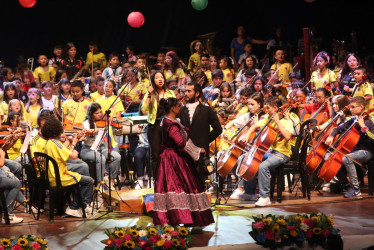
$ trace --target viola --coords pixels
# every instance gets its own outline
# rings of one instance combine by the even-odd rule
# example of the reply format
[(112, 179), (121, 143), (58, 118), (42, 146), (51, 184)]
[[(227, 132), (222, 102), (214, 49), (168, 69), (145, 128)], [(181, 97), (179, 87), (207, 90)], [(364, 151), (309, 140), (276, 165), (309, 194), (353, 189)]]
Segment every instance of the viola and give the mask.
[[(356, 121), (342, 134), (338, 138), (335, 142), (330, 148), (331, 155), (329, 157), (322, 165), (317, 176), (326, 182), (332, 181), (331, 180), (336, 174), (339, 170), (342, 164), (343, 157), (352, 152), (353, 149), (356, 145), (360, 138), (360, 133), (355, 127), (357, 122), (357, 118)], [(374, 112), (374, 109), (369, 109), (360, 116), (364, 118), (372, 112)], [(356, 160), (355, 162), (359, 164)]]

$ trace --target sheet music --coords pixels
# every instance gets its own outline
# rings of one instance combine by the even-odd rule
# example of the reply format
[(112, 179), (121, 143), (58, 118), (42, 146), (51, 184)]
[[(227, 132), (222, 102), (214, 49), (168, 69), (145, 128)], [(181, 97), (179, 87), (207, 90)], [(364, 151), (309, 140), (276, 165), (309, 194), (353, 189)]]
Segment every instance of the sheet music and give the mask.
[(101, 144), (101, 142), (104, 137), (104, 135), (105, 129), (100, 129), (98, 133), (95, 140), (90, 149), (95, 151), (96, 153), (98, 148)]
[(20, 151), (20, 153), (25, 154), (27, 151), (29, 144), (29, 143), (31, 139), (32, 132), (31, 131), (27, 131), (24, 141), (24, 142)]

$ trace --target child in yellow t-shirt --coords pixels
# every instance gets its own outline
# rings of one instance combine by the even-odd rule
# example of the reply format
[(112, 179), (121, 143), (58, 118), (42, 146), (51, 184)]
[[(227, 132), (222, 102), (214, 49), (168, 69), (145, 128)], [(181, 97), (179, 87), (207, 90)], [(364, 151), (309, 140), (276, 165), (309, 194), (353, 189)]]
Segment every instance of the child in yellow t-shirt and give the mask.
[(97, 91), (93, 93), (91, 93), (90, 97), (92, 100), (92, 102), (95, 102), (99, 99), (104, 96), (104, 83), (105, 79), (102, 77), (98, 77), (96, 80), (96, 85)]
[(62, 110), (62, 112), (66, 119), (75, 124), (79, 123), (81, 124), (85, 120), (85, 116), (86, 116), (89, 104), (92, 102), (89, 98), (87, 98), (82, 95), (84, 91), (84, 87), (83, 83), (79, 80), (75, 80), (71, 85), (71, 92), (72, 98), (67, 100), (63, 103)]
[(234, 76), (231, 70), (230, 64), (231, 65), (230, 61), (228, 57), (223, 57), (220, 61), (220, 62), (219, 66), (223, 73), (223, 81), (226, 82), (230, 83), (233, 80)]
[(190, 59), (189, 57), (188, 70), (193, 73), (194, 73), (200, 65), (200, 57), (203, 53), (204, 49), (203, 43), (200, 40), (196, 40), (192, 42), (190, 46), (191, 54)]
[(275, 49), (274, 59), (275, 57), (276, 61), (271, 67), (271, 70), (273, 70), (277, 71), (278, 77), (280, 80), (289, 81), (289, 74), (293, 72), (292, 64), (288, 62), (286, 62), (285, 53), (286, 52), (282, 49), (277, 49), (276, 51)]
[(311, 82), (312, 90), (316, 90), (320, 88), (325, 88), (330, 91), (330, 90), (335, 89), (339, 86), (336, 80), (336, 76), (333, 71), (332, 71), (327, 67), (330, 62), (330, 58), (326, 52), (323, 51), (318, 53), (313, 62), (315, 67), (317, 67), (317, 70), (313, 72), (311, 78)]
[(357, 96), (361, 96), (365, 98), (365, 112), (366, 110), (374, 108), (373, 90), (371, 84), (368, 82), (366, 74), (366, 69), (362, 67), (358, 67), (354, 72), (354, 76), (356, 83), (354, 87), (349, 89), (348, 85), (344, 86), (344, 90), (350, 92), (354, 92), (353, 97)]
[[(21, 152), (20, 152), (22, 145), (22, 139), (19, 139), (17, 136), (16, 138), (12, 138), (12, 140), (16, 140), (15, 142), (7, 151), (8, 156), (9, 160), (14, 160), (20, 163), (21, 163)], [(11, 126), (12, 128), (16, 128), (15, 129), (20, 127), (21, 119), (21, 114), (17, 112), (9, 112), (6, 124)], [(25, 157), (26, 162), (28, 161), (27, 157)]]
[(30, 121), (32, 129), (37, 127), (37, 122), (38, 114), (43, 105), (42, 102), (41, 93), (39, 89), (35, 88), (31, 88), (28, 92), (29, 101), (26, 106), (26, 120), (27, 122)]
[(70, 98), (71, 98), (70, 92), (71, 88), (71, 84), (69, 80), (65, 78), (66, 79), (61, 79), (59, 83), (59, 86), (57, 98), (55, 98), (55, 107), (59, 109), (61, 109), (64, 102)]
[(38, 63), (41, 65), (35, 69), (33, 73), (35, 79), (39, 81), (41, 83), (45, 81), (54, 81), (54, 77), (55, 79), (56, 72), (52, 66), (48, 66), (48, 60), (47, 56), (42, 54), (43, 55), (40, 55), (38, 59)]
[(103, 97), (97, 100), (97, 101), (101, 106), (103, 113), (104, 113), (110, 108), (111, 112), (109, 117), (116, 117), (120, 119), (121, 117), (121, 113), (124, 112), (124, 108), (120, 98), (119, 100), (119, 97), (113, 105), (113, 103), (116, 98), (116, 95), (114, 95), (114, 91), (116, 88), (116, 83), (112, 80), (105, 81), (104, 92), (105, 93)]
[[(74, 137), (71, 144), (67, 146), (61, 143), (58, 139), (63, 132), (62, 124), (56, 119), (52, 118), (45, 121), (45, 123), (41, 130), (42, 136), (47, 140), (44, 146), (44, 153), (53, 158), (57, 164), (60, 176), (62, 186), (66, 186), (78, 184), (80, 189), (84, 207), (86, 207), (86, 212), (92, 209), (88, 205), (92, 199), (93, 185), (94, 181), (91, 177), (82, 175), (76, 172), (68, 171), (66, 163), (68, 159), (78, 159), (78, 152), (74, 148), (79, 140), (77, 133)], [(83, 217), (83, 214), (78, 205), (76, 192), (73, 192), (73, 202), (68, 207), (65, 212), (68, 215), (76, 217)], [(53, 166), (50, 162), (48, 169), (48, 175), (51, 186), (56, 186), (55, 171)]]

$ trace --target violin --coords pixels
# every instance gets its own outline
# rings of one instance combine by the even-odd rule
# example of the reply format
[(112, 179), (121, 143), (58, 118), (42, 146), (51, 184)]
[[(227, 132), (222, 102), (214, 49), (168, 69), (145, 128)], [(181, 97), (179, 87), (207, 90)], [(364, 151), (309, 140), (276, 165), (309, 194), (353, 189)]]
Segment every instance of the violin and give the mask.
[[(123, 119), (114, 118), (110, 118), (109, 121), (109, 125), (115, 128), (122, 128), (124, 121)], [(100, 120), (96, 121), (95, 122), (97, 128), (103, 128), (107, 126), (106, 117), (104, 120)]]
[[(323, 163), (318, 174), (318, 177), (328, 183), (336, 174), (339, 170), (342, 164), (343, 157), (352, 152), (353, 149), (356, 145), (360, 138), (360, 132), (354, 127), (357, 123), (357, 118), (356, 121), (342, 134), (338, 137), (332, 146), (330, 146), (329, 150), (331, 154), (327, 160)], [(374, 112), (374, 109), (369, 109), (360, 116), (364, 118), (368, 116), (372, 112)], [(352, 159), (356, 163), (360, 165), (360, 163)]]

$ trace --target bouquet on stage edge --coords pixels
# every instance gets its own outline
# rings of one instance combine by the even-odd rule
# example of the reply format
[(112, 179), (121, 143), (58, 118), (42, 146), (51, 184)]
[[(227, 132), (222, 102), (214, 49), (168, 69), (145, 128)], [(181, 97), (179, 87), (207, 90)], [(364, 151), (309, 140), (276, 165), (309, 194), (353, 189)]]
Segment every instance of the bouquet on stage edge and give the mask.
[(325, 214), (317, 213), (319, 214), (313, 213), (309, 215), (304, 213), (291, 216), (264, 215), (260, 214), (256, 216), (253, 216), (254, 221), (252, 224), (252, 231), (249, 233), (256, 243), (264, 247), (274, 249), (295, 244), (299, 247), (303, 246), (305, 240), (308, 242), (309, 246), (313, 248), (319, 246), (324, 247), (328, 236), (333, 235), (340, 238), (339, 232), (340, 230), (333, 227), (334, 223), (332, 216), (326, 216)]
[(44, 250), (48, 249), (47, 246), (48, 241), (44, 238), (39, 238), (33, 235), (21, 235), (17, 238), (12, 238), (14, 237), (8, 238), (0, 238), (0, 250), (5, 249), (14, 249), (21, 250), (25, 249), (26, 250), (37, 249)]
[(104, 232), (108, 237), (108, 239), (100, 241), (106, 245), (104, 249), (166, 249), (185, 249), (189, 248), (192, 244), (192, 237), (190, 233), (188, 228), (184, 227), (174, 226), (155, 226), (143, 227), (137, 226), (121, 228), (117, 227), (113, 229), (108, 229)]

